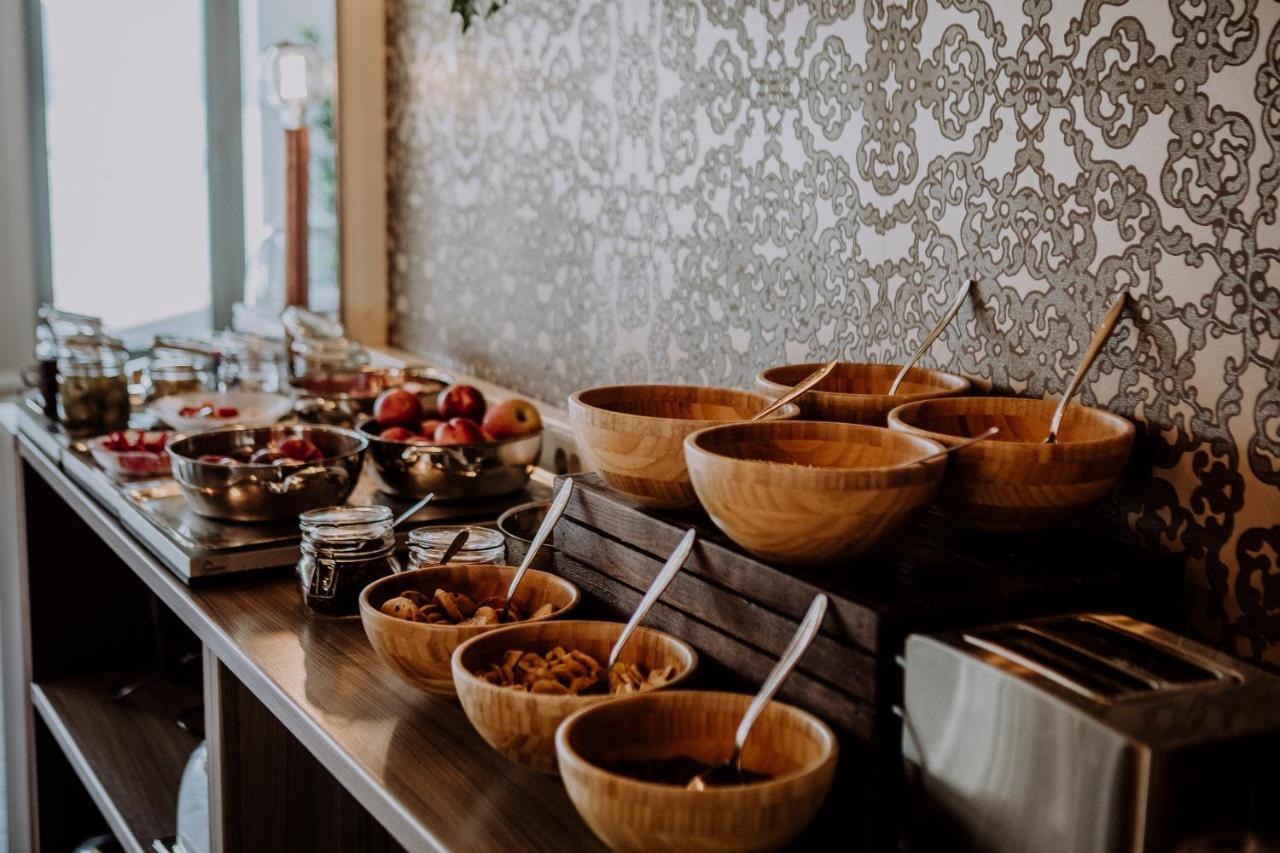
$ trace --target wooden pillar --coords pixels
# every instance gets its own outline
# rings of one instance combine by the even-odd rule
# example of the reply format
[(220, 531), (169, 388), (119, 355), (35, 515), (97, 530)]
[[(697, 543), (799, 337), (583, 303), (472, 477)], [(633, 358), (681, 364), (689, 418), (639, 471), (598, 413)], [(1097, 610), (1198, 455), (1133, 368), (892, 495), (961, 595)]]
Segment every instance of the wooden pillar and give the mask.
[(309, 303), (308, 248), (308, 181), (309, 149), (308, 132), (306, 126), (285, 131), (286, 149), (286, 226), (285, 239), (286, 271), (285, 304), (307, 308)]

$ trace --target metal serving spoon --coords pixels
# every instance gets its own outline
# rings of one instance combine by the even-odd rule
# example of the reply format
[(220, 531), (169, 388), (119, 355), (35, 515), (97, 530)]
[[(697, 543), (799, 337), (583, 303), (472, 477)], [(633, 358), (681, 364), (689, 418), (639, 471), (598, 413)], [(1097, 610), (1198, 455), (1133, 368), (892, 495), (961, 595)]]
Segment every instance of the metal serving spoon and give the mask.
[(744, 784), (741, 765), (741, 755), (751, 730), (768, 703), (780, 688), (809, 647), (816, 636), (827, 609), (828, 597), (820, 593), (815, 597), (799, 627), (786, 649), (743, 715), (735, 734), (734, 748), (728, 760), (697, 775), (686, 786), (687, 790), (701, 791), (714, 784)]
[(923, 341), (920, 346), (902, 368), (892, 383), (888, 392), (889, 397), (895, 395), (909, 371), (928, 350), (955, 317), (974, 283), (971, 279), (961, 287), (954, 301)]
[(548, 538), (564, 511), (572, 493), (573, 480), (566, 478), (557, 492), (539, 528), (535, 534), (521, 563), (504, 597), (502, 608), (507, 608), (517, 589), (533, 562), (539, 550)]
[(434, 499), (434, 493), (429, 493), (408, 509), (399, 515), (393, 522), (392, 528), (396, 529), (403, 523), (411, 518), (419, 511)]
[(696, 537), (696, 530), (689, 529), (661, 569), (648, 589), (610, 650), (607, 667), (612, 668), (617, 662), (620, 652), (653, 605), (660, 597), (683, 566), (694, 544)]
[(1051, 445), (1057, 443), (1057, 435), (1067, 407), (1079, 388), (1097, 357), (1102, 351), (1127, 303), (1128, 295), (1127, 291), (1121, 293), (1111, 306), (1090, 343), (1078, 368), (1064, 393), (1052, 418), (1048, 434), (1042, 444)]
[(754, 415), (748, 420), (753, 421), (760, 420), (785, 405), (791, 402), (815, 386), (834, 370), (840, 361), (836, 359), (831, 361), (814, 371), (808, 376)]
[(465, 528), (459, 530), (441, 555), (439, 565), (447, 565), (469, 539), (469, 531)]
[(998, 427), (992, 426), (979, 435), (969, 438), (950, 446), (946, 446), (940, 451), (928, 455), (919, 459), (904, 463), (897, 467), (903, 467), (930, 462), (964, 448), (971, 446), (994, 436), (1000, 432)]

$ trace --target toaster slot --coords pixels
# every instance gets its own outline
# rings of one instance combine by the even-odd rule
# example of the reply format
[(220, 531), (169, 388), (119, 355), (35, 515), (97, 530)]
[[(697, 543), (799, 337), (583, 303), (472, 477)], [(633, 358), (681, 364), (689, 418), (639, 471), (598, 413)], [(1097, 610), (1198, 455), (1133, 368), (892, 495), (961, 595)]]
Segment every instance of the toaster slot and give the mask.
[(1122, 667), (1148, 675), (1165, 685), (1179, 687), (1215, 681), (1225, 676), (1201, 665), (1192, 659), (1167, 646), (1090, 619), (1073, 617), (1039, 622), (1036, 626), (1040, 631), (1084, 651)]
[(967, 642), (1019, 664), (1073, 691), (1097, 701), (1109, 701), (1124, 695), (1150, 691), (1154, 685), (1130, 672), (1022, 625), (1010, 625), (964, 636)]

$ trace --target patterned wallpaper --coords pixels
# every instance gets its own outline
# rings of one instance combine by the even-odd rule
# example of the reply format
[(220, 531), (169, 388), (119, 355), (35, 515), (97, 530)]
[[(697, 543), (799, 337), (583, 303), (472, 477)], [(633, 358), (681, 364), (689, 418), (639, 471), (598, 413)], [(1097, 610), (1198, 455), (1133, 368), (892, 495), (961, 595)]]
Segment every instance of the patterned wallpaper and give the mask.
[(762, 366), (805, 359), (897, 360), (909, 353), (967, 277), (979, 286), (929, 360), (1023, 395), (1059, 392), (1114, 291), (1128, 287), (1137, 306), (1104, 354), (1083, 398), (1135, 419), (1145, 431), (1132, 484), (1108, 516), (1150, 544), (1190, 552), (1197, 622), (1238, 652), (1280, 663), (1280, 234), (1275, 215), (1280, 174), (1280, 4), (1247, 0), (866, 0), (703, 0), (516, 0), (462, 37), (448, 0), (390, 0), (393, 337), (398, 344), (557, 402), (578, 387), (606, 382), (657, 379), (746, 386)]

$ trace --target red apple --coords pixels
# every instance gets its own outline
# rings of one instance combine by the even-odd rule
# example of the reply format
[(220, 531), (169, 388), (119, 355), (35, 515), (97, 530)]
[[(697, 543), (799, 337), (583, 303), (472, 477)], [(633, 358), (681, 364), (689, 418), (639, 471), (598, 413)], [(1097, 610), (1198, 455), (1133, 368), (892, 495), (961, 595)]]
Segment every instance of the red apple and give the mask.
[(404, 443), (411, 442), (419, 436), (411, 430), (402, 426), (394, 426), (383, 430), (380, 434), (381, 438), (387, 441)]
[(438, 413), (441, 419), (467, 418), (478, 424), (484, 417), (486, 406), (484, 398), (480, 391), (469, 385), (456, 384), (448, 386), (441, 391), (437, 399)]
[(437, 427), (434, 437), (435, 442), (440, 445), (453, 444), (469, 444), (480, 443), (484, 441), (484, 435), (480, 427), (475, 421), (468, 418), (455, 417)]
[(487, 435), (498, 440), (527, 435), (538, 431), (541, 427), (540, 413), (531, 403), (523, 399), (513, 398), (501, 402), (489, 409), (483, 419), (482, 428)]
[(428, 419), (422, 421), (418, 428), (418, 435), (427, 439), (433, 440), (436, 430), (444, 421), (436, 419)]
[(317, 461), (323, 458), (323, 452), (309, 440), (298, 438), (291, 438), (279, 443), (279, 452), (289, 459), (300, 461)]
[(397, 426), (405, 426), (417, 423), (423, 419), (423, 412), (421, 403), (416, 395), (401, 388), (394, 388), (382, 392), (375, 401), (374, 408), (375, 419), (382, 427)]

